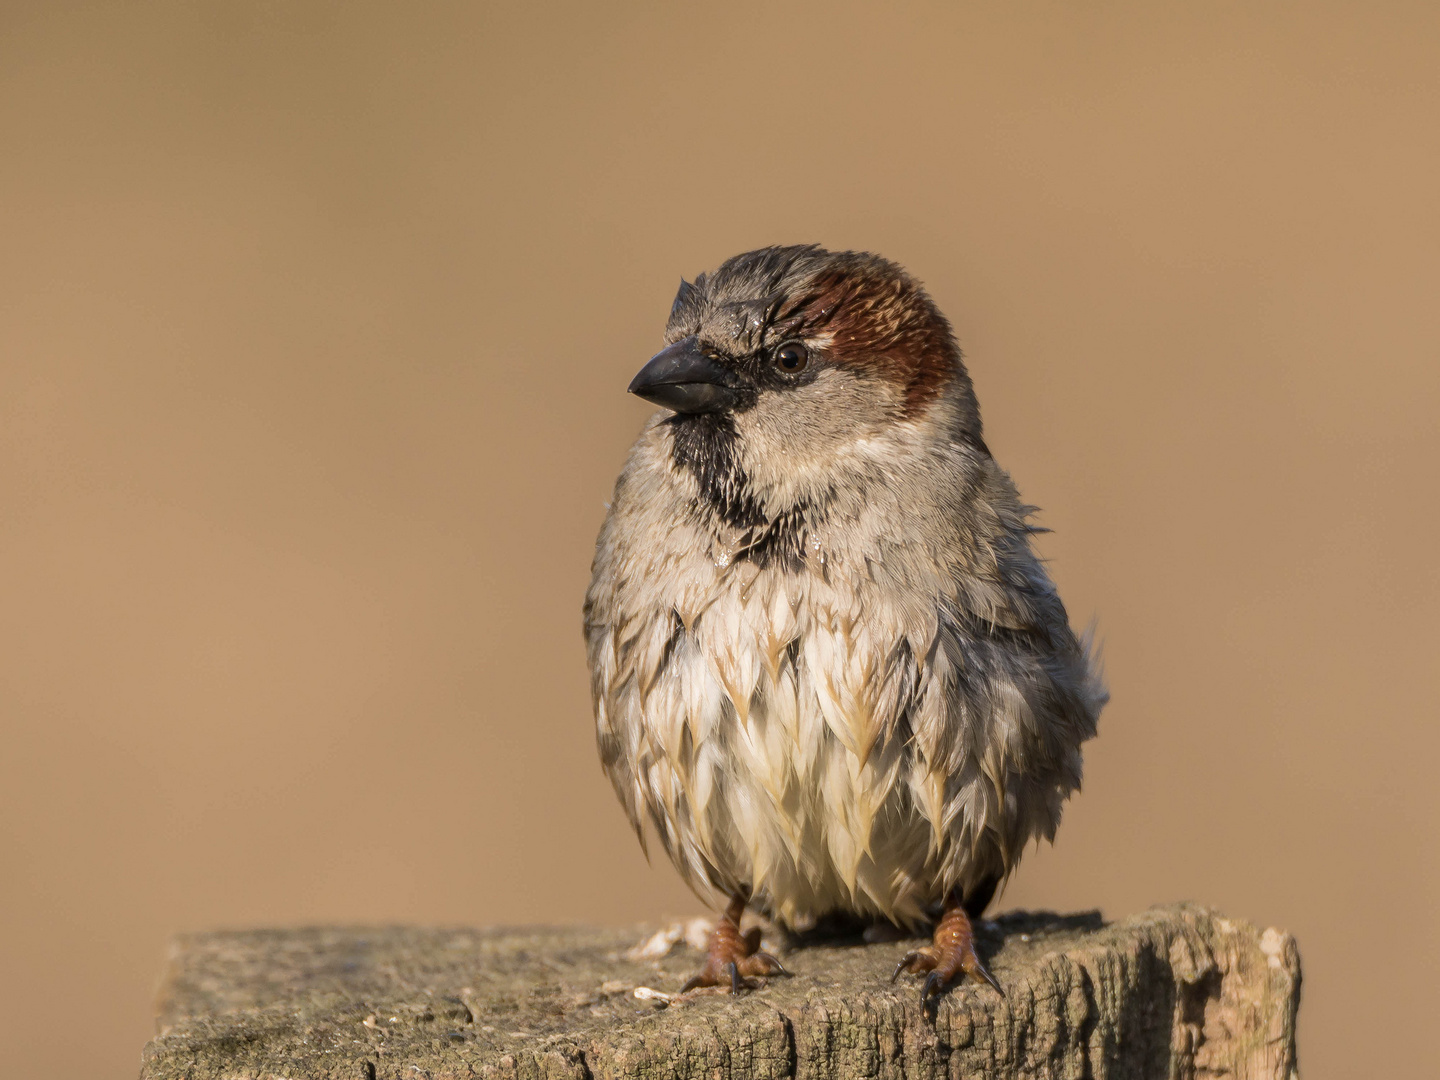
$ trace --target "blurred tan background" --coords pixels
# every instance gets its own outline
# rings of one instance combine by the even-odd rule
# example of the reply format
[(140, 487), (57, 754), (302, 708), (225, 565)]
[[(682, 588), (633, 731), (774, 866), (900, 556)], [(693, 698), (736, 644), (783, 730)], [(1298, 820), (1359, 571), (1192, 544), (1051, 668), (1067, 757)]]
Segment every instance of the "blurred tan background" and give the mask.
[(678, 280), (764, 243), (813, 241), (884, 252), (923, 278), (955, 324), (979, 387), (990, 444), (1054, 532), (1042, 541), (1076, 623), (1098, 618), (1114, 697), (1056, 847), (1030, 856), (999, 905), (1126, 912), (1188, 897), (1297, 934), (1306, 970), (1301, 1063), (1308, 1078), (1420, 1074), (1427, 1069), (1440, 947), (1440, 675), (1440, 508), (1440, 16), (1426, 4), (816, 6), (203, 4), (75, 6), (0, 5), (0, 999), (9, 1074), (133, 1077), (168, 936), (179, 929), (321, 921), (633, 921), (698, 910), (667, 865), (647, 867), (595, 762), (579, 621), (592, 544), (614, 476), (647, 411), (623, 389), (655, 348)]

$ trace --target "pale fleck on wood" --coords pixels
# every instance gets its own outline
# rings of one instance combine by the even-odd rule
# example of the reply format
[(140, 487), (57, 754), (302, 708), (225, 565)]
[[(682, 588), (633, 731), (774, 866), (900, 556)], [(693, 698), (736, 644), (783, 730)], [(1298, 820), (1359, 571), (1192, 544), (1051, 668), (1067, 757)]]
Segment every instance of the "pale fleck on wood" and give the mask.
[[(980, 930), (981, 947), (1008, 996), (971, 983), (945, 996), (932, 1020), (922, 1014), (915, 983), (888, 984), (889, 971), (912, 943), (834, 944), (792, 950), (785, 960), (795, 974), (739, 999), (708, 991), (665, 1003), (699, 959), (683, 945), (658, 962), (630, 962), (623, 954), (654, 929), (533, 928), (478, 930), (320, 928), (207, 933), (179, 938), (161, 994), (158, 1034), (144, 1050), (141, 1080), (451, 1080), (455, 1078), (732, 1078), (1139, 1078), (1292, 1080), (1296, 1073), (1295, 1031), (1300, 985), (1299, 957), (1293, 938), (1186, 904), (1159, 908), (1106, 925), (1098, 915), (1007, 914)], [(637, 986), (663, 995), (636, 998)]]

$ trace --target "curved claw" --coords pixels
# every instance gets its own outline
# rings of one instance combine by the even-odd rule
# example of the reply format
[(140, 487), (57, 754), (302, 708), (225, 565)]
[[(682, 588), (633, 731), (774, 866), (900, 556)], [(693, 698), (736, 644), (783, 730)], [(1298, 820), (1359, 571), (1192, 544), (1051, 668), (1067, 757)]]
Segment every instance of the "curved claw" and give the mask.
[(740, 996), (741, 992), (745, 988), (745, 984), (740, 975), (737, 963), (733, 960), (725, 966), (730, 978), (731, 990), (732, 996)]
[(982, 979), (1003, 998), (1007, 996), (991, 972), (977, 959), (972, 973)]
[(906, 954), (899, 962), (893, 972), (890, 981), (893, 985), (902, 973), (906, 972), (912, 962), (921, 955), (918, 951), (913, 951)]
[(789, 977), (792, 973), (788, 971), (778, 959), (773, 955), (763, 951), (759, 951), (753, 955), (768, 965), (768, 971), (764, 974), (777, 974)]
[(933, 1004), (937, 1002), (944, 989), (946, 981), (939, 971), (931, 971), (924, 981), (921, 991), (921, 1004), (923, 1009), (927, 1009)]
[(684, 984), (680, 991), (681, 994), (687, 993), (705, 984), (705, 978), (703, 973), (692, 977)]

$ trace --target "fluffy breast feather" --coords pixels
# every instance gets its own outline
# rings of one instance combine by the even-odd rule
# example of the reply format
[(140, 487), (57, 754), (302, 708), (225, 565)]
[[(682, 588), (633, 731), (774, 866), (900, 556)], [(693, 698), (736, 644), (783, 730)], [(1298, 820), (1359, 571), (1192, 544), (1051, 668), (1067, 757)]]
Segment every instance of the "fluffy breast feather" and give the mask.
[[(743, 540), (706, 527), (695, 513), (693, 485), (672, 466), (663, 432), (652, 427), (633, 450), (598, 543), (585, 623), (602, 763), (643, 842), (648, 825), (691, 887), (712, 903), (740, 891), (784, 923), (800, 927), (835, 911), (914, 924), (947, 894), (1008, 873), (1028, 840), (1053, 836), (1063, 801), (1080, 783), (1080, 744), (1092, 734), (1105, 695), (1085, 649), (1073, 636), (1058, 598), (1028, 545), (1022, 510), (1004, 474), (960, 445), (948, 448), (952, 459), (884, 467), (807, 527), (802, 565), (761, 565), (744, 557)], [(966, 482), (937, 484), (927, 468)]]

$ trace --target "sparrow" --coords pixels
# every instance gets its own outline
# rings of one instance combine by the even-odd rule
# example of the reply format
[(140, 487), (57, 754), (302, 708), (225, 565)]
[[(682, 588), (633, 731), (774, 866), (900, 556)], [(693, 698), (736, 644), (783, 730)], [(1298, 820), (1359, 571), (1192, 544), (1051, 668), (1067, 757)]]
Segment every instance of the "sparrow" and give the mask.
[(724, 912), (711, 936), (704, 966), (684, 987), (729, 985), (734, 993), (784, 968), (738, 925), (747, 906), (795, 933), (835, 920), (934, 929), (932, 943), (905, 956), (893, 974), (924, 974), (923, 1005), (966, 974), (1001, 989), (977, 953), (973, 926), (1030, 841), (1054, 837), (1064, 803), (1081, 783), (1081, 745), (1092, 736), (1107, 697), (1090, 644), (1072, 631), (1057, 591), (1031, 546), (1031, 512), (985, 443), (976, 396), (950, 325), (917, 279), (878, 255), (810, 246), (772, 246), (736, 256), (678, 288), (660, 350), (635, 376), (628, 391), (658, 406), (628, 455), (596, 544), (584, 621), (600, 760), (643, 846), (651, 833), (698, 896)]

